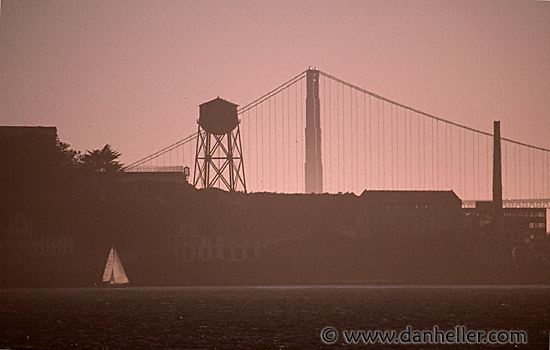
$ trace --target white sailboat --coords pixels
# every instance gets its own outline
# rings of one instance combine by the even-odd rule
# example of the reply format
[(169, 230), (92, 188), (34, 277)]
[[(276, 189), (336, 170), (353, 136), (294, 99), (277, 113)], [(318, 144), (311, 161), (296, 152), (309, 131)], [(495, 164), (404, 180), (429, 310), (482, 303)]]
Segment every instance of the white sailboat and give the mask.
[(115, 247), (113, 246), (110, 251), (104, 271), (102, 281), (104, 285), (116, 287), (117, 286), (124, 286), (128, 285), (129, 281), (119, 256)]

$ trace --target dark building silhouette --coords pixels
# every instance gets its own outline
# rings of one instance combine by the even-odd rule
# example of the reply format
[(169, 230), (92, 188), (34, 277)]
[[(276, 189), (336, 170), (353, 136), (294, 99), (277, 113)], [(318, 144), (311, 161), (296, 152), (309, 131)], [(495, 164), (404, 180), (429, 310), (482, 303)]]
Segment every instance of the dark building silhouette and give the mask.
[(30, 260), (33, 257), (41, 255), (54, 256), (73, 254), (73, 237), (64, 235), (49, 236), (37, 234), (33, 228), (33, 220), (23, 213), (11, 212), (2, 212), (0, 215), (0, 262), (5, 263), (10, 263)]
[(149, 181), (161, 183), (175, 183), (184, 185), (189, 183), (185, 175), (182, 171), (164, 172), (156, 172), (153, 171), (149, 172), (125, 172), (112, 181), (119, 182), (123, 182), (132, 183), (144, 181)]
[(406, 235), (413, 236), (424, 235), (429, 236), (452, 235), (458, 234), (462, 228), (462, 222), (461, 199), (452, 191), (364, 191), (359, 198), (356, 217), (358, 236), (365, 238), (376, 236), (388, 236), (398, 238)]
[(176, 261), (184, 262), (213, 261), (219, 260), (230, 261), (245, 261), (256, 260), (266, 253), (267, 245), (267, 241), (264, 236), (252, 233), (228, 234), (223, 234), (212, 232), (203, 232), (195, 226), (191, 224), (181, 224), (172, 234), (168, 235), (168, 249), (174, 257)]
[(505, 208), (503, 211), (503, 220), (504, 232), (507, 238), (514, 240), (524, 239), (528, 238), (532, 240), (541, 240), (547, 238), (546, 213), (546, 208)]
[[(535, 240), (542, 240), (547, 238), (546, 213), (546, 208), (503, 208), (501, 212), (502, 218), (502, 229), (501, 233), (508, 239), (515, 241), (522, 241), (526, 239)], [(476, 234), (492, 234), (494, 231), (494, 226), (499, 224), (494, 215), (494, 204), (490, 201), (476, 201), (476, 208), (463, 208), (464, 215), (468, 218), (468, 227)]]
[(54, 146), (57, 141), (57, 127), (31, 126), (0, 126), (0, 142), (8, 141), (11, 137), (28, 136), (37, 136), (47, 140), (49, 140)]

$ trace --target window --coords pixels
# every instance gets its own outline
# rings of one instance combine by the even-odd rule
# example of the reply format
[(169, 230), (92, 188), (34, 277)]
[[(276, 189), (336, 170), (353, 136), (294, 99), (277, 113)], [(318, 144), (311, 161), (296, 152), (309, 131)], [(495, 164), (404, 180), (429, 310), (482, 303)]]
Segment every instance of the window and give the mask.
[(236, 249), (235, 252), (235, 258), (238, 259), (242, 259), (243, 257), (243, 253), (241, 249)]

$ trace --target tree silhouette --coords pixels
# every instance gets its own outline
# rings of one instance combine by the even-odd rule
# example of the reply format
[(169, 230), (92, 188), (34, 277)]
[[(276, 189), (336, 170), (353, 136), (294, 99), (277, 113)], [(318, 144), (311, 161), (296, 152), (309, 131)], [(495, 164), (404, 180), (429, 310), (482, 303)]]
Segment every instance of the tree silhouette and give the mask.
[(121, 171), (123, 164), (117, 160), (121, 155), (120, 153), (113, 150), (109, 144), (106, 144), (102, 149), (98, 149), (89, 151), (81, 157), (81, 163), (83, 168), (95, 174), (104, 174), (108, 175), (117, 173)]

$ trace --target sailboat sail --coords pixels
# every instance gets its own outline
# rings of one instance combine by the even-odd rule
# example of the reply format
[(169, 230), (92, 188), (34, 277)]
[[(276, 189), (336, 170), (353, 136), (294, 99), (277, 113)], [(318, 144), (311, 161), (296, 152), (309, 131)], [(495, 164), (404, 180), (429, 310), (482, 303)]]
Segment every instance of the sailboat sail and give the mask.
[(105, 268), (102, 280), (104, 282), (110, 282), (112, 274), (113, 269), (114, 255), (115, 254), (114, 247), (112, 247), (109, 254)]
[(113, 269), (113, 275), (114, 283), (124, 284), (129, 282), (123, 266), (119, 256), (115, 249), (115, 254)]
[(130, 283), (128, 279), (121, 261), (116, 249), (112, 247), (108, 257), (104, 272), (102, 279), (103, 283), (116, 284), (125, 284)]

